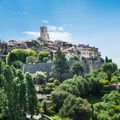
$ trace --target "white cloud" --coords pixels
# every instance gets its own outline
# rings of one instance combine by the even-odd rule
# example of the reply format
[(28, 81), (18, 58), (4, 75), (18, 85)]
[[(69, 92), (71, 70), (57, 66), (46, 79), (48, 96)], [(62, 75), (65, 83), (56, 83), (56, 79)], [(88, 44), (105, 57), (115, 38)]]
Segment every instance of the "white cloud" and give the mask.
[(48, 23), (48, 20), (42, 20), (43, 23)]
[(58, 29), (60, 31), (64, 31), (64, 28), (61, 26), (59, 26)]
[[(72, 34), (68, 32), (54, 31), (50, 31), (52, 32), (49, 32), (50, 39), (53, 41), (57, 40), (68, 41), (68, 42), (72, 40)], [(21, 32), (24, 34), (34, 37), (34, 38), (38, 38), (40, 35), (40, 33), (38, 32), (31, 31), (27, 31), (25, 32)]]
[[(49, 25), (48, 27), (47, 25), (49, 36), (50, 36), (50, 40), (54, 41), (57, 40), (67, 41), (70, 42), (73, 38), (72, 34), (69, 32), (65, 31), (64, 27), (62, 26)], [(40, 37), (40, 33), (39, 32), (31, 31), (24, 31), (26, 32), (22, 32), (22, 33), (33, 37), (36, 38)]]
[(36, 38), (40, 36), (40, 33), (39, 32), (29, 31), (24, 31), (26, 32), (22, 32), (22, 34), (28, 35), (33, 37)]
[(64, 31), (64, 27), (62, 26), (48, 25), (50, 26), (46, 26), (48, 27), (48, 31)]
[(72, 34), (68, 32), (64, 32), (56, 31), (58, 32), (54, 31), (53, 32), (49, 32), (50, 37), (52, 41), (56, 40), (60, 40), (70, 42), (68, 41), (72, 40)]

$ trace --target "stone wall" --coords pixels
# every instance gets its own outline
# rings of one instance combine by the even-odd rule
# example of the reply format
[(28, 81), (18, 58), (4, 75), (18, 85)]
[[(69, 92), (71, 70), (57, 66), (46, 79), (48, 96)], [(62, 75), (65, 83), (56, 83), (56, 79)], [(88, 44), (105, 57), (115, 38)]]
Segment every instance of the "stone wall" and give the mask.
[[(35, 72), (40, 71), (47, 72), (49, 74), (51, 72), (52, 64), (53, 63), (39, 63), (35, 64), (24, 64), (23, 69), (24, 73), (28, 72), (31, 73), (37, 73)], [(84, 63), (83, 68), (84, 68), (84, 72), (87, 73), (91, 71), (93, 71), (99, 69), (101, 65), (101, 62), (99, 61), (86, 61), (86, 63)], [(71, 64), (69, 61), (68, 65), (70, 66)], [(70, 71), (68, 76), (71, 75)]]
[(50, 73), (51, 71), (52, 64), (50, 63), (38, 63), (36, 64), (24, 64), (23, 66), (23, 70), (25, 74), (27, 72), (32, 73), (36, 73), (37, 71), (41, 71), (45, 72)]
[(102, 63), (99, 61), (88, 61), (89, 69), (90, 71), (94, 71), (97, 70), (101, 67)]

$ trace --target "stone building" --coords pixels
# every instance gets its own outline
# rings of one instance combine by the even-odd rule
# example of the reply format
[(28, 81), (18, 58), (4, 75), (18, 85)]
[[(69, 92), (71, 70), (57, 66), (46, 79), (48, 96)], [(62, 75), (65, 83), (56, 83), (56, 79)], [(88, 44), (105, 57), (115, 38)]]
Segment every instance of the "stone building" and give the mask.
[(67, 58), (70, 59), (70, 58), (75, 56), (79, 58), (80, 60), (83, 57), (87, 59), (90, 58), (97, 58), (101, 57), (101, 54), (98, 49), (99, 48), (91, 47), (88, 45), (81, 44), (77, 45), (73, 45), (67, 42), (66, 42), (59, 40), (51, 41), (49, 35), (47, 31), (47, 27), (43, 27), (45, 26), (41, 27), (40, 28), (40, 37), (38, 39), (40, 46), (42, 46), (42, 50), (48, 51), (49, 52), (53, 52), (55, 54), (58, 49), (60, 48), (62, 52), (64, 52)]
[(61, 40), (56, 40), (54, 41), (50, 40), (49, 34), (47, 30), (47, 27), (43, 26), (41, 27), (40, 28), (40, 37), (33, 41), (32, 40), (30, 41), (14, 41), (14, 40), (7, 42), (3, 43), (2, 41), (0, 44), (1, 53), (0, 54), (3, 55), (6, 53), (4, 52), (9, 52), (13, 50), (14, 49), (32, 49), (36, 51), (47, 51), (53, 54), (53, 55), (56, 54), (57, 50), (60, 48), (63, 53), (65, 53), (66, 57), (67, 58), (69, 59), (75, 56), (79, 58), (80, 60), (83, 57), (87, 59), (92, 58), (99, 58), (101, 57), (101, 53), (100, 53), (98, 48), (92, 47), (91, 46), (82, 44), (76, 45), (71, 44), (67, 42), (65, 42)]
[(27, 49), (28, 48), (26, 43), (24, 42), (16, 41), (12, 40), (8, 42), (0, 42), (0, 58), (5, 58), (5, 57), (7, 53), (12, 51), (14, 49)]
[(7, 52), (9, 52), (13, 50), (14, 49), (27, 49), (28, 48), (25, 42), (15, 41), (9, 41), (11, 42), (7, 42)]
[(65, 55), (67, 59), (69, 59), (75, 57), (77, 57), (80, 61), (81, 59), (81, 55), (79, 50), (75, 48), (77, 47), (73, 46), (71, 47), (70, 47), (66, 49), (62, 50), (62, 51)]
[(40, 35), (41, 39), (46, 41), (50, 41), (50, 39), (49, 35), (47, 31), (47, 27), (43, 26), (41, 27), (40, 28)]
[(101, 54), (98, 49), (98, 48), (88, 46), (90, 45), (79, 44), (77, 47), (77, 48), (80, 52), (82, 57), (87, 58), (96, 58), (101, 57)]

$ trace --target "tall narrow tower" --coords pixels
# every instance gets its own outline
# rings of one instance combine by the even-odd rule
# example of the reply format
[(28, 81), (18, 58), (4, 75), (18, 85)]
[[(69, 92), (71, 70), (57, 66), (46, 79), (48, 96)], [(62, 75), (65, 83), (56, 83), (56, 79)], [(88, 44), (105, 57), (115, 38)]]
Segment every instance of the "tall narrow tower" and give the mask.
[(50, 40), (49, 35), (47, 31), (47, 27), (43, 26), (41, 27), (40, 28), (40, 35), (42, 40), (49, 41)]

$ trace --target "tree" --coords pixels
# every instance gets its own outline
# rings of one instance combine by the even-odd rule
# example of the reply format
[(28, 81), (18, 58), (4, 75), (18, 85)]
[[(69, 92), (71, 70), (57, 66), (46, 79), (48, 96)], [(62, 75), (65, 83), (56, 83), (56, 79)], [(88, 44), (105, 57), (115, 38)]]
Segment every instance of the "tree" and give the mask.
[(65, 54), (63, 53), (59, 50), (58, 50), (55, 56), (53, 63), (53, 66), (52, 70), (54, 74), (55, 72), (56, 77), (58, 75), (61, 82), (63, 81), (63, 75), (68, 72), (69, 68), (68, 63), (67, 65), (67, 61), (65, 57)]
[(22, 69), (23, 65), (24, 64), (20, 61), (16, 61), (12, 62), (12, 65), (17, 69)]
[(31, 114), (31, 118), (36, 112), (37, 114), (37, 106), (38, 108), (36, 93), (34, 85), (32, 78), (30, 74), (26, 74), (26, 76), (24, 76), (24, 75), (20, 69), (16, 69), (12, 66), (3, 64), (4, 63), (0, 62), (0, 118), (1, 120), (4, 116), (6, 118), (4, 119), (15, 120), (25, 120), (26, 114), (27, 112)]
[(26, 63), (29, 64), (33, 64), (37, 62), (38, 61), (36, 57), (34, 56), (28, 56), (26, 59)]
[(40, 51), (38, 54), (38, 58), (40, 62), (44, 62), (44, 58), (47, 58), (45, 57), (49, 58), (49, 53), (45, 51)]
[(80, 62), (81, 61), (74, 61), (71, 67), (71, 69), (72, 73), (78, 75), (76, 76), (81, 75), (82, 75), (83, 71), (83, 67)]
[(78, 97), (78, 98), (73, 95), (68, 95), (63, 104), (62, 108), (61, 108), (59, 113), (61, 116), (62, 117), (68, 117), (74, 120), (80, 120), (78, 119), (83, 120), (90, 120), (91, 118), (91, 112), (92, 112), (90, 104), (86, 101), (88, 100), (83, 100), (82, 98)]
[(12, 88), (12, 92), (11, 97), (12, 107), (11, 105), (12, 109), (11, 107), (12, 112), (11, 110), (12, 118), (10, 119), (16, 120), (21, 118), (22, 116), (23, 118), (23, 114), (21, 113), (20, 104), (20, 91), (19, 93), (20, 89), (20, 84), (19, 83), (20, 79), (17, 77), (13, 79)]
[(27, 106), (28, 112), (31, 116), (32, 119), (34, 114), (35, 115), (37, 113), (38, 107), (38, 103), (35, 91), (35, 88), (34, 83), (32, 77), (29, 73), (26, 73), (25, 79), (26, 77), (26, 83), (27, 97)]
[(73, 94), (77, 96), (80, 96), (80, 91), (79, 91), (77, 86), (73, 84), (63, 84), (65, 83), (62, 84), (58, 87), (56, 91), (58, 90), (67, 92), (68, 93)]
[(119, 120), (120, 118), (120, 113), (116, 114), (115, 114), (112, 119), (113, 120)]
[(112, 59), (109, 59), (106, 55), (105, 59), (105, 63), (109, 63), (112, 62)]
[(79, 61), (79, 58), (76, 56), (74, 56), (69, 59), (72, 61)]
[(111, 120), (109, 114), (108, 110), (111, 110), (111, 106), (107, 103), (103, 102), (97, 102), (99, 103), (95, 103), (93, 106), (93, 111), (94, 109), (93, 114), (95, 120)]
[(112, 93), (106, 94), (102, 97), (103, 102), (99, 102), (94, 104), (93, 106), (94, 110), (93, 108), (94, 112), (93, 113), (95, 120), (119, 120), (120, 116), (119, 114), (120, 112), (120, 96), (119, 92), (115, 91), (110, 92)]
[(62, 106), (66, 97), (70, 94), (64, 91), (54, 91), (52, 94), (52, 100), (53, 106), (56, 112), (60, 111), (59, 110)]
[(0, 74), (2, 74), (3, 73), (5, 64), (0, 60)]
[(2, 119), (5, 115), (6, 117), (6, 112), (5, 114), (6, 110), (6, 107), (7, 99), (6, 95), (4, 91), (5, 90), (0, 88), (0, 119)]
[(110, 116), (107, 114), (105, 113), (107, 112), (101, 112), (103, 113), (99, 114), (97, 118), (99, 119), (97, 120), (112, 120)]
[(44, 72), (38, 71), (40, 72), (36, 72), (35, 77), (35, 82), (39, 84), (45, 84), (47, 76)]
[(20, 79), (19, 78), (14, 76), (15, 75), (13, 71), (12, 72), (12, 67), (11, 67), (7, 65), (6, 65), (4, 70), (5, 84), (4, 90), (7, 98), (7, 106), (6, 104), (7, 108), (6, 112), (7, 114), (9, 119), (12, 120), (21, 119), (19, 118), (23, 117), (23, 114), (21, 113), (20, 104), (20, 91), (19, 93), (20, 89), (19, 83)]
[(10, 64), (15, 61), (21, 61), (22, 63), (26, 63), (26, 58), (29, 56), (35, 56), (36, 54), (36, 52), (32, 50), (16, 49), (13, 50), (9, 53), (7, 54), (6, 61), (7, 64)]
[(106, 55), (105, 59), (105, 63), (108, 63), (109, 61), (108, 57)]
[(5, 79), (3, 75), (4, 74), (0, 74), (0, 88), (4, 88), (5, 83)]
[(15, 54), (11, 52), (12, 53), (8, 53), (6, 57), (6, 63), (10, 65), (14, 60), (15, 62), (16, 57), (15, 59)]
[(102, 99), (103, 99), (104, 102), (110, 102), (111, 104), (120, 105), (120, 96), (119, 92), (115, 91), (110, 92), (112, 93), (106, 94), (104, 95)]
[(106, 63), (102, 65), (102, 68), (103, 72), (107, 73), (108, 77), (108, 80), (111, 81), (112, 74), (117, 70), (117, 65), (114, 63)]
[(10, 66), (6, 65), (4, 71), (4, 76), (6, 81), (5, 88), (5, 95), (6, 93), (8, 103), (7, 104), (8, 108), (7, 110), (8, 118), (9, 116), (10, 120), (14, 120), (14, 112), (12, 108), (13, 108), (13, 102), (12, 98), (13, 100), (12, 94), (13, 96), (13, 87), (12, 89), (14, 74), (13, 76), (12, 68), (11, 70)]
[(23, 116), (25, 116), (25, 114), (27, 110), (27, 102), (26, 89), (26, 83), (24, 77), (24, 75), (21, 70), (17, 70), (16, 75), (19, 79), (19, 89), (20, 87), (19, 91), (20, 101), (19, 100), (20, 104), (20, 108)]

